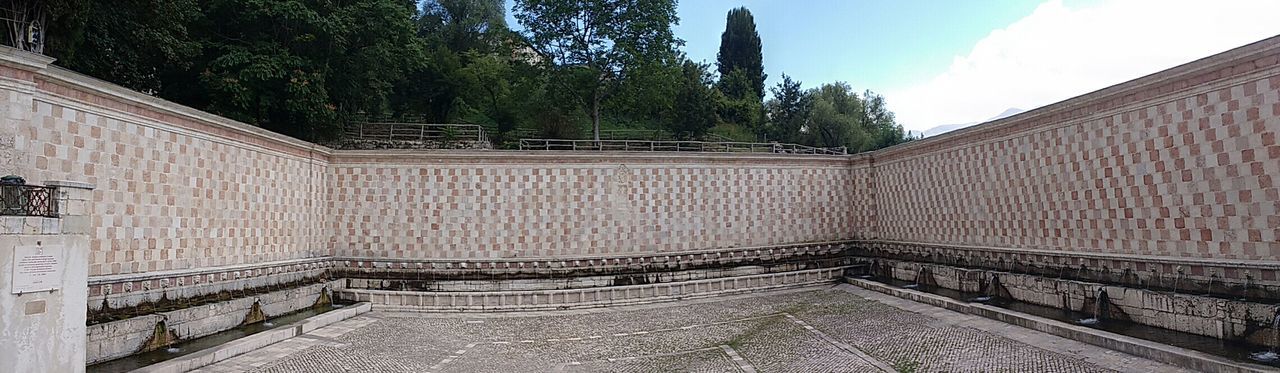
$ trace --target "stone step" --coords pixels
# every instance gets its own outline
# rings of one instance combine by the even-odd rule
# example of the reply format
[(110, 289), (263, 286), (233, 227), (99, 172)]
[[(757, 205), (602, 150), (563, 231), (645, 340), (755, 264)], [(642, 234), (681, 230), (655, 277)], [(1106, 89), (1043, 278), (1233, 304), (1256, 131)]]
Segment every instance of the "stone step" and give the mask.
[(657, 302), (733, 294), (835, 282), (842, 278), (848, 265), (826, 268), (695, 280), (666, 283), (601, 287), (582, 289), (509, 291), (471, 291), (449, 292), (371, 290), (363, 289), (347, 289), (335, 291), (337, 298), (347, 301), (372, 303), (375, 311), (460, 312), (471, 311), (489, 312), (500, 311), (523, 311), (602, 307)]

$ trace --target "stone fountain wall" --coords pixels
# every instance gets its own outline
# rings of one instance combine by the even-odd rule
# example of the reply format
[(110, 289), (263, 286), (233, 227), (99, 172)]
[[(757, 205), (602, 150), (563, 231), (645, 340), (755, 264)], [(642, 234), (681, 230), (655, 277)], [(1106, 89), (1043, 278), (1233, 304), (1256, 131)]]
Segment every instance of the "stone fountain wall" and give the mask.
[(461, 151), (335, 151), (126, 90), (7, 51), (1, 71), (8, 96), (4, 138), (12, 138), (10, 169), (27, 175), (29, 180), (77, 179), (95, 184), (89, 273), (94, 299), (177, 289), (193, 297), (242, 286), (256, 277), (281, 282), (299, 272), (319, 277), (331, 256), (377, 259), (471, 259), (624, 256), (824, 241), (860, 240), (871, 251), (925, 251), (942, 259), (1004, 260), (1043, 266), (1131, 274), (1150, 283), (1173, 279), (1247, 287), (1275, 286), (1280, 248), (1279, 161), (1280, 95), (1279, 39), (1273, 38), (1013, 117), (871, 153), (845, 157), (709, 154), (473, 152)]
[(791, 156), (739, 154), (547, 152), (373, 152), (337, 151), (331, 159), (330, 206), (333, 255), (374, 259), (505, 259), (610, 257), (676, 253), (739, 247), (762, 247), (811, 242), (841, 241), (856, 238), (856, 228), (867, 224), (866, 195), (851, 187), (865, 179), (867, 164), (845, 156)]
[[(114, 280), (116, 292), (124, 292), (128, 278), (145, 278), (152, 275), (328, 256), (328, 235), (324, 229), (328, 149), (155, 98), (44, 63), (24, 52), (0, 48), (0, 90), (11, 97), (0, 110), (14, 114), (4, 118), (0, 139), (12, 129), (12, 149), (19, 153), (6, 171), (23, 175), (29, 183), (41, 184), (49, 180), (71, 180), (95, 185), (91, 202), (97, 209), (90, 223), (89, 275)], [(193, 281), (205, 282), (207, 278), (170, 276), (170, 286)], [(162, 287), (157, 283), (136, 283), (137, 287)]]
[(1267, 286), (1274, 296), (1280, 262), (1280, 52), (1280, 36), (1004, 119), (870, 153), (874, 166), (874, 223), (859, 230), (868, 254), (880, 256), (909, 252), (923, 260), (996, 268), (1002, 265), (1020, 265), (1073, 273), (1084, 267), (1086, 276), (1132, 278), (1135, 286), (1194, 282), (1202, 287), (1227, 283), (1236, 288)]
[(976, 295), (985, 293), (982, 288), (994, 277), (998, 278), (999, 288), (991, 294), (998, 298), (1023, 302), (1052, 308), (1079, 312), (1087, 315), (1094, 312), (1098, 291), (1105, 290), (1108, 297), (1109, 317), (1144, 325), (1221, 339), (1246, 341), (1255, 345), (1274, 346), (1280, 343), (1269, 330), (1276, 316), (1275, 305), (1264, 303), (1267, 299), (1230, 299), (1208, 296), (1201, 293), (1179, 293), (1150, 289), (1125, 287), (1077, 280), (1003, 271), (965, 268), (929, 263), (881, 259), (876, 261), (874, 272), (878, 277), (960, 291)]
[(96, 212), (88, 221), (89, 306), (132, 307), (172, 294), (190, 299), (245, 288), (323, 281), (336, 261), (375, 262), (389, 260), (547, 262), (587, 257), (635, 260), (656, 255), (823, 242), (858, 243), (864, 256), (910, 255), (930, 261), (986, 268), (1016, 265), (1087, 276), (1106, 276), (1158, 287), (1170, 281), (1269, 294), (1277, 289), (1280, 251), (1280, 38), (1273, 38), (1005, 119), (871, 153), (842, 157), (793, 155), (350, 150), (337, 151), (164, 101), (50, 65), (47, 59), (4, 48), (0, 54), (0, 171), (23, 174), (32, 183), (69, 179), (96, 185), (90, 200)]

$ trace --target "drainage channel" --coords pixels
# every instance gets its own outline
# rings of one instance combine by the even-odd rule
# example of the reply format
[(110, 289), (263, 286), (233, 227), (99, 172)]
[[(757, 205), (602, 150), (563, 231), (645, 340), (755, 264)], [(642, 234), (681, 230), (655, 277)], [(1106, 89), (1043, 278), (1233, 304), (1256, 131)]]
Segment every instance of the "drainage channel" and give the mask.
[(1275, 359), (1276, 348), (1235, 341), (1225, 340), (1134, 323), (1122, 320), (1100, 319), (1095, 315), (1072, 310), (1045, 306), (999, 297), (993, 297), (980, 293), (965, 292), (938, 286), (876, 276), (863, 275), (856, 278), (888, 285), (894, 287), (913, 290), (938, 295), (962, 302), (979, 303), (1050, 319), (1159, 343), (1207, 353), (1240, 362), (1259, 364), (1280, 368), (1280, 360)]
[(315, 306), (272, 318), (259, 322), (238, 327), (206, 336), (177, 342), (165, 349), (160, 349), (136, 354), (88, 366), (86, 373), (114, 373), (127, 372), (194, 353), (248, 336), (274, 329), (287, 326), (314, 316), (345, 307), (350, 304), (321, 304)]

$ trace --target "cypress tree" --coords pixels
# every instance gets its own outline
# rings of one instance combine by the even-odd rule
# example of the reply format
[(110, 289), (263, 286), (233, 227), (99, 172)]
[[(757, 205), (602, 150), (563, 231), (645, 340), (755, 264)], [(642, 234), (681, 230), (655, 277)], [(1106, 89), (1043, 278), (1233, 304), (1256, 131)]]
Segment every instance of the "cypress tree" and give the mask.
[(746, 7), (739, 7), (728, 11), (726, 22), (726, 29), (722, 34), (720, 47), (717, 57), (718, 71), (721, 77), (729, 76), (734, 70), (742, 70), (751, 81), (751, 87), (756, 95), (756, 99), (763, 99), (764, 91), (764, 82), (767, 77), (763, 69), (761, 43), (751, 12)]

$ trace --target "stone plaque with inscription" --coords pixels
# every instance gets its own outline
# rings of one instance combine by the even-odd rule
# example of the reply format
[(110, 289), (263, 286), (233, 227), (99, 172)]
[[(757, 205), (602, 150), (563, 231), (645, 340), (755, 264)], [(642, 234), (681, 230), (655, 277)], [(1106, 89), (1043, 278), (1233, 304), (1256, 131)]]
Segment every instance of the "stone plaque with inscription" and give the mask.
[(59, 288), (62, 275), (64, 262), (61, 256), (61, 247), (51, 246), (21, 246), (15, 248), (14, 261), (12, 271), (12, 293), (16, 294), (55, 290)]

